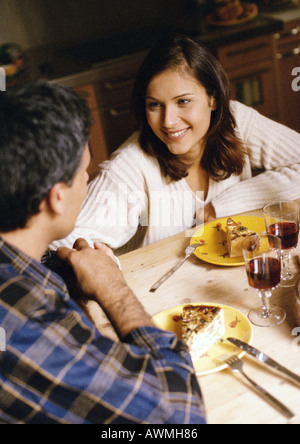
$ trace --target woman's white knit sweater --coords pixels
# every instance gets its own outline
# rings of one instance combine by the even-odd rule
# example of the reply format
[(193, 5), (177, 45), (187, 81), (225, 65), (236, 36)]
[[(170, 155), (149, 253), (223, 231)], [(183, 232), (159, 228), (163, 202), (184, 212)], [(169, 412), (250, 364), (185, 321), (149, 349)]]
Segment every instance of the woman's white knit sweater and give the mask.
[[(218, 218), (224, 217), (261, 208), (270, 201), (279, 199), (290, 200), (300, 198), (300, 134), (262, 116), (254, 110), (236, 102), (232, 102), (232, 110), (237, 122), (237, 133), (248, 149), (245, 167), (242, 174), (219, 182), (210, 179), (208, 194), (204, 202), (201, 190), (196, 195), (192, 192), (185, 179), (176, 182), (163, 176), (158, 161), (143, 152), (138, 142), (139, 134), (135, 133), (113, 156), (111, 160), (100, 165), (100, 174), (89, 186), (88, 194), (73, 232), (68, 238), (55, 243), (50, 247), (55, 248), (62, 245), (72, 247), (76, 238), (83, 237), (92, 245), (94, 241), (100, 241), (108, 245), (120, 254), (160, 240), (186, 230), (201, 221), (201, 209), (209, 203), (213, 204)], [(253, 170), (265, 170), (260, 175), (253, 177)], [(197, 212), (198, 218), (194, 220)]]

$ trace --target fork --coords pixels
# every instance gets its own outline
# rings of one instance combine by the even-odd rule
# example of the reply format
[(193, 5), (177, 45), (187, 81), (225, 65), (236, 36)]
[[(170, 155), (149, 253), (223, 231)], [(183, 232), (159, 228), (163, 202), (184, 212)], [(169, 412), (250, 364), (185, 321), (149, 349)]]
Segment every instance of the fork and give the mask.
[(195, 251), (199, 246), (204, 245), (201, 243), (196, 243), (194, 244), (190, 244), (185, 251), (185, 258), (178, 264), (162, 277), (150, 290), (150, 292), (154, 293), (159, 287), (177, 271), (187, 260)]
[(283, 415), (289, 419), (292, 419), (295, 415), (285, 406), (268, 392), (249, 377), (246, 374), (243, 369), (245, 364), (237, 356), (233, 356), (225, 360), (226, 364), (230, 367), (233, 372), (238, 372), (242, 374), (248, 381), (248, 382), (252, 384), (257, 391), (261, 394), (277, 408)]

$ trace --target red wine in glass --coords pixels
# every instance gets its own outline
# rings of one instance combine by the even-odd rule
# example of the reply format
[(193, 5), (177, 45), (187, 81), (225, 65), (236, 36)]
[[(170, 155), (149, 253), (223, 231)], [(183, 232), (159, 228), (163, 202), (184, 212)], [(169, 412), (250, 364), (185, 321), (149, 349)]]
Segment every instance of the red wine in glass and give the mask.
[(298, 243), (299, 228), (297, 224), (292, 222), (276, 222), (268, 227), (268, 233), (278, 237), (281, 239), (282, 249), (286, 250), (291, 249), (297, 247)]
[(257, 291), (262, 302), (262, 306), (251, 310), (248, 315), (251, 322), (255, 325), (262, 327), (273, 327), (281, 324), (286, 318), (286, 313), (282, 308), (272, 305), (270, 302), (273, 290), (280, 284), (281, 278), (281, 241), (278, 237), (268, 234), (256, 234), (246, 238), (243, 243), (243, 252), (248, 280), (249, 286)]
[(291, 201), (276, 201), (268, 204), (263, 208), (263, 212), (268, 233), (275, 235), (281, 240), (281, 258), (282, 262), (281, 287), (290, 287), (294, 285), (296, 276), (290, 269), (289, 264), (292, 250), (297, 247), (299, 232), (299, 213), (300, 207), (298, 203)]
[(280, 260), (270, 257), (266, 257), (263, 256), (252, 259), (247, 265), (247, 274), (250, 287), (260, 290), (268, 291), (278, 286), (280, 282), (281, 278), (281, 264)]

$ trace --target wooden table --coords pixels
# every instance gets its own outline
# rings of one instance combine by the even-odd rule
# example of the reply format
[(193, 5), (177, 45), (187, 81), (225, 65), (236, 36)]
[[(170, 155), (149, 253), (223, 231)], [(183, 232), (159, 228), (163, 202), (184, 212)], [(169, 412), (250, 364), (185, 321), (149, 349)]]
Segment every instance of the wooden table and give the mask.
[[(149, 292), (150, 287), (166, 272), (180, 261), (184, 256), (184, 252), (190, 241), (190, 236), (196, 230), (192, 230), (119, 257), (126, 280), (148, 312), (153, 315), (163, 310), (179, 305), (192, 302), (206, 302), (219, 303), (233, 307), (247, 315), (250, 309), (259, 304), (259, 300), (255, 291), (249, 288), (246, 273), (244, 267), (220, 267), (203, 262), (195, 257), (191, 257), (168, 281), (153, 294)], [(242, 376), (233, 373), (228, 369), (218, 373), (200, 377), (199, 381), (204, 397), (209, 424), (285, 424), (291, 422), (300, 425), (300, 387), (266, 366), (259, 364), (251, 357), (244, 356), (245, 371), (257, 382), (279, 399), (297, 415), (290, 422), (256, 394)], [(300, 375), (300, 342), (293, 334), (296, 323), (292, 310), (292, 300), (295, 296), (295, 287), (287, 289), (280, 288), (274, 291), (273, 301), (284, 308), (287, 313), (287, 319), (281, 326), (273, 328), (264, 328), (254, 327), (254, 336), (253, 345), (265, 352), (291, 370)], [(91, 305), (90, 310), (97, 326), (103, 334), (113, 335), (107, 320), (96, 306)], [(253, 216), (262, 216), (261, 210), (246, 214)], [(295, 253), (300, 254), (300, 246)]]

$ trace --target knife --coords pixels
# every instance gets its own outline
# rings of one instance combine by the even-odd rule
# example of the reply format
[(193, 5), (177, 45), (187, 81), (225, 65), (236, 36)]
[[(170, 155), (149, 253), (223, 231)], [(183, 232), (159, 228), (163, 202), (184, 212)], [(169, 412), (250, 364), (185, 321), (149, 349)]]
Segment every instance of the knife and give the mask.
[(300, 377), (278, 363), (262, 352), (255, 348), (235, 338), (227, 338), (227, 340), (242, 350), (254, 357), (260, 362), (263, 363), (284, 374), (300, 385)]
[(195, 243), (197, 244), (192, 244), (186, 248), (185, 253), (185, 258), (158, 281), (149, 291), (153, 293), (168, 279), (184, 264), (195, 251), (198, 247), (204, 245), (201, 243)]

